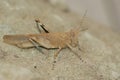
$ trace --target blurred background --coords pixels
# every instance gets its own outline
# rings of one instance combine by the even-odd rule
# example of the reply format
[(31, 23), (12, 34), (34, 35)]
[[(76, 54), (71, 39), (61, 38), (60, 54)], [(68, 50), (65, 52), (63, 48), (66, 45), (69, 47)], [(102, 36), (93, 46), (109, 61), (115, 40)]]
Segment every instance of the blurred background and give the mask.
[(120, 0), (64, 0), (70, 8), (71, 10), (77, 13), (82, 15), (82, 13), (83, 15), (86, 9), (87, 11), (87, 17), (89, 17), (96, 21), (111, 27), (115, 30), (119, 32), (120, 32)]

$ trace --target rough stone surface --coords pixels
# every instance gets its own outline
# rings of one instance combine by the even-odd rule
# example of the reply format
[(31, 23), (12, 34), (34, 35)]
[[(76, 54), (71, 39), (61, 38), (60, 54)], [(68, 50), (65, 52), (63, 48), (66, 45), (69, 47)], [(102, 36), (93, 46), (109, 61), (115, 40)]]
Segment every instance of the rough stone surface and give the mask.
[(14, 46), (4, 43), (2, 37), (6, 34), (23, 34), (34, 33), (38, 33), (37, 28), (36, 30), (34, 19), (39, 18), (46, 26), (51, 32), (64, 32), (69, 30), (78, 26), (80, 26), (81, 17), (71, 12), (65, 7), (59, 8), (62, 6), (57, 7), (57, 5), (51, 5), (51, 3), (47, 0), (0, 0), (0, 53), (0, 80), (120, 80), (120, 36), (107, 27), (91, 20), (87, 18), (85, 18), (84, 22), (82, 27), (88, 27), (87, 31), (81, 33), (79, 37), (79, 40), (82, 50), (85, 50), (79, 54), (83, 57), (82, 58), (87, 62), (85, 63), (83, 62), (78, 59), (70, 50), (66, 49), (62, 50), (60, 54), (54, 70), (52, 70), (53, 54), (56, 50), (49, 50), (48, 52), (48, 56), (42, 55), (40, 52), (33, 48), (29, 49), (21, 49), (15, 46)]

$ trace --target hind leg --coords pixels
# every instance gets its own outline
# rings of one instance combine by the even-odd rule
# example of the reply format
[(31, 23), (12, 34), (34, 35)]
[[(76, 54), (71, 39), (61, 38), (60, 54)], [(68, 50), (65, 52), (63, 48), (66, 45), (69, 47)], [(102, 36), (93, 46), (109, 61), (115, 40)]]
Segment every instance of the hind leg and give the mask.
[(36, 24), (37, 27), (39, 32), (41, 33), (43, 31), (40, 29), (43, 29), (45, 33), (49, 33), (48, 29), (46, 29), (44, 24), (41, 23), (39, 19), (37, 19), (35, 20)]
[(44, 53), (41, 48), (40, 48), (38, 43), (32, 39), (30, 37), (29, 41), (35, 46), (35, 48), (43, 54), (44, 54)]
[[(42, 30), (40, 29), (43, 29), (45, 33), (49, 33), (49, 31), (45, 28), (44, 24), (41, 23), (39, 19), (37, 19), (35, 20), (37, 28), (40, 33), (42, 33)], [(39, 45), (35, 40), (31, 39), (28, 40), (34, 45), (37, 50), (43, 53), (44, 53), (39, 46)]]

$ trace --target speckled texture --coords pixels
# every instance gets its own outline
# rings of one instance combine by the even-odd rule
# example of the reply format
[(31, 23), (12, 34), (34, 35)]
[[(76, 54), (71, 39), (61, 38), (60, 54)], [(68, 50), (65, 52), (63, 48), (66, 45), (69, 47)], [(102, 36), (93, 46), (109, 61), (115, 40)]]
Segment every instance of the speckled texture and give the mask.
[(3, 35), (8, 34), (23, 34), (34, 33), (38, 33), (37, 28), (36, 30), (34, 19), (38, 18), (42, 19), (41, 20), (51, 32), (62, 32), (70, 30), (70, 29), (81, 25), (80, 24), (81, 17), (71, 12), (68, 11), (66, 7), (61, 9), (60, 6), (57, 9), (57, 5), (50, 5), (52, 4), (47, 1), (49, 0), (14, 0), (8, 1), (10, 0), (0, 0), (0, 46), (0, 80), (119, 80), (120, 78), (120, 36), (107, 27), (104, 26), (87, 18), (85, 18), (84, 22), (82, 27), (88, 27), (88, 30), (80, 34), (79, 39), (80, 44), (83, 51), (80, 54), (82, 57), (86, 62), (86, 63), (83, 62), (78, 59), (70, 50), (66, 49), (60, 52), (60, 54), (57, 60), (57, 62), (54, 70), (52, 70), (53, 54), (56, 50), (49, 50), (48, 52), (45, 50), (48, 55), (42, 55), (40, 52), (33, 48), (29, 49), (21, 49), (15, 46), (14, 46), (4, 43), (2, 39)]

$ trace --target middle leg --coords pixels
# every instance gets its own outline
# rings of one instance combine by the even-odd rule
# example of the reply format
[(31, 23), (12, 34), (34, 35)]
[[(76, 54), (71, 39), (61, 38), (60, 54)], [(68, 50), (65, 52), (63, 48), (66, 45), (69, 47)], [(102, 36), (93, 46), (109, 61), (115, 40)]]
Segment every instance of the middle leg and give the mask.
[(63, 48), (59, 48), (56, 52), (55, 54), (54, 52), (54, 59), (52, 69), (53, 71), (55, 66), (56, 60), (56, 59), (58, 55), (62, 49)]

